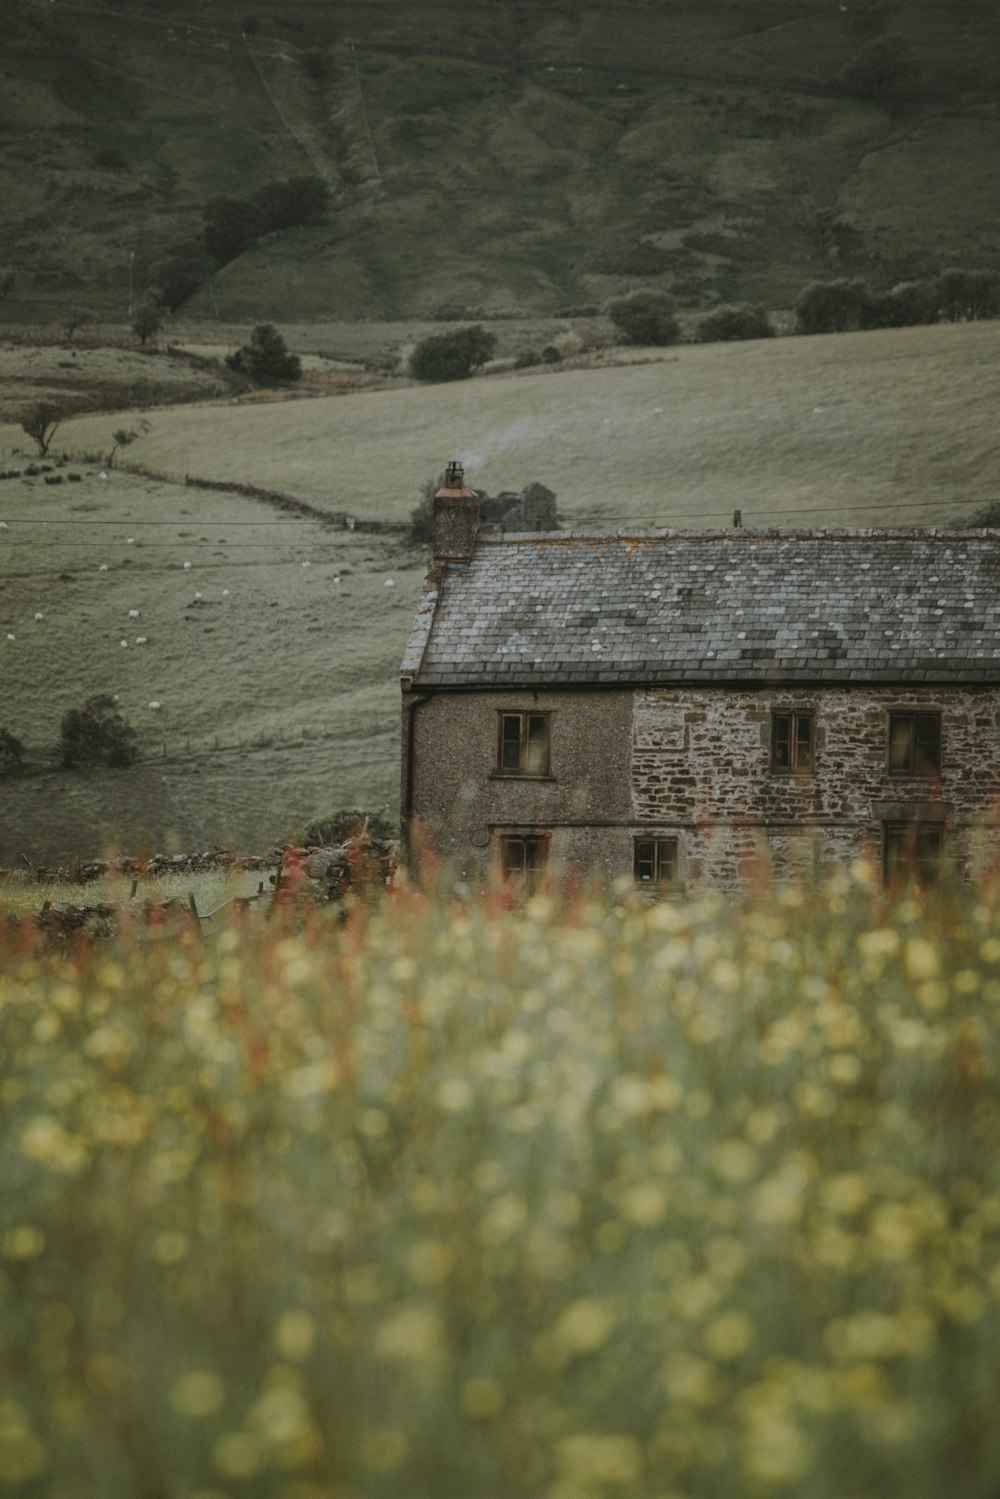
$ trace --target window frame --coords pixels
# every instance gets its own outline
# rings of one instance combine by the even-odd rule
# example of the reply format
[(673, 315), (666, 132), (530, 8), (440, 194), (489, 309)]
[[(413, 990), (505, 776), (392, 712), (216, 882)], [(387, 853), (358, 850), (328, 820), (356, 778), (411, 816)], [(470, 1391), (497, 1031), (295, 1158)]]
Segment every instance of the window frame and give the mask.
[[(936, 883), (942, 877), (946, 852), (945, 826), (942, 822), (917, 819), (902, 820), (894, 819), (884, 822), (882, 833), (882, 863), (883, 885), (887, 887), (911, 883), (924, 886)], [(937, 845), (933, 852), (921, 851), (919, 843), (932, 841)], [(895, 852), (890, 851), (897, 845)]]
[[(633, 836), (633, 878), (638, 888), (659, 889), (668, 889), (676, 886), (679, 877), (680, 863), (680, 838), (676, 835), (638, 833)], [(640, 873), (640, 866), (643, 861), (643, 845), (651, 846), (651, 856), (647, 854), (644, 859), (652, 865), (652, 876), (646, 877)], [(664, 872), (663, 863), (669, 864), (669, 872)]]
[[(551, 834), (545, 833), (511, 831), (498, 834), (498, 857), (501, 880), (506, 885), (517, 885), (525, 895), (534, 893), (543, 883), (548, 871), (551, 843)], [(524, 855), (520, 868), (512, 868), (509, 861), (510, 850), (522, 846)], [(529, 858), (529, 850), (534, 850), (536, 861), (533, 865)]]
[[(770, 718), (770, 769), (772, 773), (784, 776), (805, 776), (814, 774), (816, 757), (815, 708), (772, 708)], [(779, 763), (777, 754), (778, 744), (777, 723), (782, 720), (787, 720), (789, 724), (788, 743), (788, 764)], [(806, 760), (802, 758), (803, 752), (801, 726), (808, 727), (808, 743), (805, 749)]]
[[(888, 710), (886, 725), (886, 766), (888, 775), (895, 778), (917, 778), (924, 779), (940, 776), (943, 762), (943, 730), (941, 709), (900, 708)], [(910, 720), (907, 761), (905, 766), (894, 764), (894, 731), (897, 725)], [(934, 723), (934, 763), (926, 765), (920, 765), (920, 723)]]
[[(496, 717), (493, 775), (505, 778), (528, 779), (551, 779), (551, 747), (552, 711), (533, 709), (497, 709)], [(531, 720), (540, 721), (543, 725), (543, 758), (538, 767), (528, 764), (531, 747)], [(509, 721), (517, 721), (519, 728), (517, 742), (518, 750), (516, 766), (504, 763), (506, 751), (514, 741), (505, 734), (505, 724)]]

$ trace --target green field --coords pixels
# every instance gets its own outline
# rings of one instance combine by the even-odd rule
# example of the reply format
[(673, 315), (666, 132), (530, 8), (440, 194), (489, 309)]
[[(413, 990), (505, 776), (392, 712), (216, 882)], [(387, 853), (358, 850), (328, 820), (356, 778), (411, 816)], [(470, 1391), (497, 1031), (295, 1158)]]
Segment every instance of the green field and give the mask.
[[(353, 399), (175, 409), (150, 415), (154, 430), (132, 450), (137, 460), (168, 474), (223, 478), (273, 487), (336, 509), (378, 518), (406, 519), (422, 483), (453, 457), (463, 457), (470, 481), (495, 493), (538, 479), (556, 491), (566, 516), (575, 522), (599, 519), (629, 524), (727, 523), (738, 506), (747, 524), (931, 524), (965, 516), (996, 496), (993, 418), (1000, 396), (1000, 324), (993, 323), (645, 351), (649, 363), (517, 375), (362, 394)], [(67, 450), (86, 450), (103, 439), (107, 419), (85, 418), (66, 423), (59, 438)], [(15, 437), (0, 427), (0, 444)]]
[[(311, 817), (346, 805), (396, 812), (398, 783), (398, 667), (424, 571), (426, 554), (397, 535), (360, 535), (273, 510), (254, 500), (151, 480), (115, 469), (102, 481), (93, 465), (68, 465), (83, 481), (47, 486), (44, 475), (0, 482), (0, 634), (5, 686), (2, 724), (29, 745), (33, 776), (0, 782), (0, 866), (159, 847), (187, 850), (218, 843), (254, 853), (283, 838)], [(738, 507), (747, 526), (959, 523), (996, 498), (995, 415), (1000, 399), (1000, 324), (979, 324), (647, 352), (649, 361), (303, 400), (173, 407), (145, 412), (151, 428), (124, 456), (166, 473), (254, 483), (364, 518), (403, 520), (416, 503), (421, 486), (453, 456), (463, 456), (471, 482), (495, 492), (539, 480), (556, 490), (566, 525), (727, 525)], [(114, 692), (139, 733), (142, 760), (124, 773), (53, 769), (60, 717), (99, 692)], [(69, 420), (55, 443), (71, 452), (104, 451), (120, 416)], [(0, 427), (0, 459), (24, 444), (23, 433)]]
[[(252, 852), (284, 839), (297, 823), (363, 795), (367, 806), (394, 809), (398, 782), (398, 665), (423, 571), (423, 555), (395, 540), (360, 536), (282, 514), (245, 499), (145, 481), (113, 471), (105, 482), (90, 472), (80, 484), (48, 487), (40, 477), (6, 482), (0, 501), (9, 528), (0, 535), (5, 554), (0, 600), (5, 686), (3, 720), (28, 745), (32, 776), (0, 784), (0, 864), (10, 864), (22, 854), (43, 863), (106, 850), (200, 849), (218, 843)], [(138, 730), (142, 760), (126, 772), (52, 770), (62, 713), (101, 691), (119, 694), (121, 712)]]
[(202, 941), (187, 929), (53, 954), (0, 927), (0, 1314), (3, 1320), (0, 1485), (13, 1494), (112, 1499), (668, 1499), (995, 1499), (1000, 1457), (1000, 1104), (1000, 915), (996, 889), (886, 902), (865, 864), (813, 896), (757, 889), (752, 901), (644, 904), (625, 892), (537, 896), (523, 910), (404, 888), (345, 917), (240, 924)]

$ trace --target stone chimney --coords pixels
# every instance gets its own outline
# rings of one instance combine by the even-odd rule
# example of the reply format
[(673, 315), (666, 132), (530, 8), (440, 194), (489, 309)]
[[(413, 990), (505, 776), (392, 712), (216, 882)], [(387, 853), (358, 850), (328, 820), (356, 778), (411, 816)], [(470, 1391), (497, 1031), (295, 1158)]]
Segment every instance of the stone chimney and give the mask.
[(463, 468), (459, 462), (453, 461), (447, 466), (443, 485), (433, 497), (433, 561), (438, 562), (467, 562), (471, 560), (476, 542), (479, 524), (479, 499), (476, 493), (465, 486)]

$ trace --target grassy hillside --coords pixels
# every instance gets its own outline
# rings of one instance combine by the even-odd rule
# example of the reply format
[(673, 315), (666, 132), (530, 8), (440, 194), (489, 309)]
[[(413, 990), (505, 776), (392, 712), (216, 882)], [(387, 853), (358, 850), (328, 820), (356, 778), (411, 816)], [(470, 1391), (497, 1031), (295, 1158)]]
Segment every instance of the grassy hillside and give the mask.
[[(28, 743), (38, 775), (0, 784), (0, 864), (142, 847), (198, 848), (215, 841), (253, 851), (283, 837), (296, 822), (340, 805), (395, 809), (398, 783), (398, 666), (424, 569), (424, 554), (396, 538), (336, 530), (233, 496), (80, 467), (81, 483), (46, 486), (43, 475), (0, 483), (0, 629), (4, 694), (1, 723)], [(539, 479), (557, 491), (568, 524), (728, 524), (739, 507), (746, 525), (936, 523), (959, 519), (996, 497), (995, 414), (1000, 396), (1000, 324), (979, 324), (740, 345), (679, 348), (652, 363), (259, 405), (212, 404), (151, 412), (151, 430), (127, 454), (162, 470), (269, 485), (361, 517), (406, 518), (424, 481), (458, 453), (474, 482), (495, 491)], [(114, 691), (139, 734), (144, 759), (128, 772), (66, 772), (48, 767), (62, 714), (92, 693)], [(66, 423), (58, 442), (78, 451), (103, 451), (115, 419), (104, 415)], [(0, 427), (1, 459), (25, 438)]]
[[(325, 222), (270, 235), (217, 273), (188, 310), (235, 320), (427, 316), (445, 302), (542, 311), (596, 301), (637, 280), (672, 287), (688, 306), (748, 296), (786, 307), (802, 283), (816, 276), (860, 272), (882, 286), (950, 263), (995, 264), (1000, 258), (1000, 203), (992, 187), (1000, 139), (1000, 15), (993, 4), (891, 0), (837, 7), (824, 0), (760, 0), (751, 7), (718, 0), (679, 5), (566, 0), (565, 5), (345, 0), (334, 9), (298, 0), (256, 10), (242, 0), (148, 6), (7, 0), (0, 72), (0, 173), (6, 236), (0, 272), (15, 274), (0, 312), (11, 321), (43, 321), (81, 298), (109, 319), (125, 319), (131, 293), (155, 281), (165, 255), (200, 234), (205, 204), (303, 174), (322, 177), (333, 193)], [(904, 74), (881, 96), (866, 98), (840, 76), (862, 48), (883, 34), (899, 35)]]
[[(471, 481), (494, 492), (540, 479), (556, 491), (568, 519), (653, 524), (726, 523), (740, 506), (747, 524), (842, 524), (933, 523), (964, 516), (996, 495), (994, 415), (1000, 395), (1000, 324), (977, 324), (648, 351), (649, 363), (492, 378), (294, 403), (185, 407), (151, 414), (152, 430), (129, 454), (160, 471), (237, 480), (278, 488), (339, 510), (383, 518), (407, 518), (422, 483), (454, 456), (463, 456)], [(84, 418), (66, 423), (59, 436), (68, 449), (90, 450), (107, 429), (107, 418)], [(0, 444), (15, 437), (0, 427)]]
[[(150, 483), (113, 472), (106, 482), (91, 474), (75, 486), (45, 487), (42, 477), (5, 482), (0, 503), (8, 528), (0, 533), (0, 634), (4, 687), (2, 722), (27, 744), (32, 776), (0, 783), (0, 864), (11, 864), (23, 853), (41, 863), (107, 849), (198, 849), (216, 842), (246, 849), (265, 848), (314, 814), (356, 802), (394, 809), (398, 782), (398, 667), (423, 569), (421, 552), (287, 516), (236, 497)], [(117, 693), (122, 714), (138, 729), (141, 761), (123, 773), (55, 769), (60, 718), (94, 693)]]

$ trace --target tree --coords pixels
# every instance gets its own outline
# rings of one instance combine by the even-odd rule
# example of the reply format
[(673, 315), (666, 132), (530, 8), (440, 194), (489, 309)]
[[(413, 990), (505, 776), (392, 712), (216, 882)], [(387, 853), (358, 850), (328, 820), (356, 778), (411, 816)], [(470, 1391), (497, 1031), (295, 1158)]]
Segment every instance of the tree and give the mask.
[(24, 748), (22, 742), (10, 731), (4, 728), (0, 728), (0, 776), (13, 776), (19, 774), (23, 769)]
[(840, 71), (839, 82), (850, 93), (860, 97), (878, 100), (897, 96), (915, 75), (909, 39), (901, 33), (884, 33), (866, 42), (848, 61)]
[(113, 433), (113, 447), (109, 452), (105, 463), (109, 469), (113, 466), (115, 455), (119, 448), (126, 447), (149, 432), (151, 424), (145, 419), (141, 419), (135, 429), (118, 428)]
[(60, 746), (63, 766), (69, 768), (84, 764), (121, 768), (132, 764), (137, 757), (136, 732), (122, 718), (114, 697), (106, 694), (92, 696), (79, 708), (69, 710), (61, 719)]
[(409, 540), (417, 544), (429, 544), (433, 539), (433, 519), (434, 497), (444, 482), (444, 475), (440, 474), (437, 478), (429, 478), (421, 487), (421, 498), (417, 506), (410, 511), (410, 521)]
[(810, 283), (796, 298), (795, 309), (799, 330), (805, 334), (841, 332), (862, 327), (865, 308), (869, 300), (868, 288), (862, 280), (842, 278), (830, 281)]
[(20, 427), (36, 444), (39, 456), (44, 458), (47, 454), (51, 442), (65, 414), (64, 409), (52, 402), (43, 400), (33, 403), (22, 412), (20, 419)]
[(494, 354), (497, 346), (497, 335), (477, 324), (449, 332), (429, 336), (416, 345), (410, 359), (410, 372), (413, 378), (422, 381), (450, 381), (469, 377), (484, 365)]
[(290, 353), (282, 336), (271, 323), (254, 327), (250, 342), (225, 359), (226, 366), (257, 384), (262, 385), (300, 380), (302, 372), (301, 363), (297, 355)]
[(166, 309), (158, 289), (152, 288), (145, 292), (133, 308), (130, 327), (133, 333), (144, 347), (148, 339), (160, 330), (165, 319)]
[(861, 315), (861, 326), (865, 328), (883, 328), (921, 326), (938, 322), (940, 314), (940, 292), (937, 281), (914, 280), (901, 283), (884, 293), (872, 295), (867, 300)]
[(216, 263), (202, 244), (196, 241), (187, 241), (174, 247), (156, 265), (153, 272), (164, 303), (171, 312), (175, 311), (208, 281), (216, 269)]
[(97, 315), (93, 310), (79, 305), (69, 307), (64, 317), (63, 326), (67, 339), (72, 340), (76, 331), (80, 328), (94, 324), (97, 320)]
[(968, 271), (952, 268), (943, 272), (937, 281), (942, 316), (951, 322), (964, 321), (989, 320), (1000, 316), (1000, 273), (993, 271)]
[(219, 266), (226, 264), (245, 252), (262, 236), (266, 228), (264, 216), (259, 207), (248, 199), (218, 198), (208, 204), (204, 211), (203, 242), (208, 253)]
[(607, 314), (629, 343), (636, 345), (667, 346), (676, 343), (680, 336), (680, 328), (675, 316), (676, 302), (669, 293), (648, 289), (638, 289), (609, 302), (606, 309)]
[(704, 317), (699, 324), (695, 336), (696, 342), (751, 340), (775, 336), (775, 331), (770, 322), (767, 310), (763, 304), (739, 304), (720, 306)]

